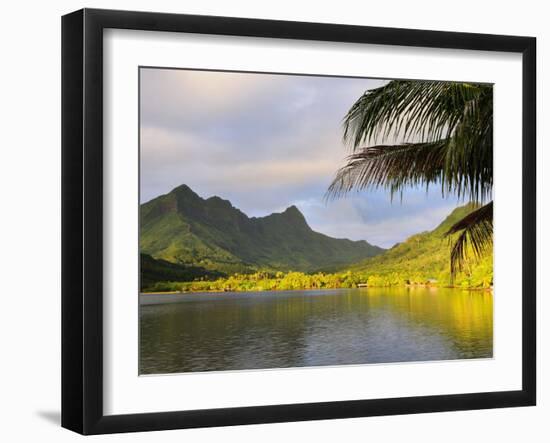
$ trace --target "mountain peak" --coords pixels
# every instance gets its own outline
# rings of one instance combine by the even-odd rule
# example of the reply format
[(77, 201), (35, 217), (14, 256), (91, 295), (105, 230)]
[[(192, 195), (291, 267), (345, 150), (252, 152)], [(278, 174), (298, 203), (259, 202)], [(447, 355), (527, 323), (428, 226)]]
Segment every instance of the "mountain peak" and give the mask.
[(284, 214), (295, 215), (297, 214), (302, 216), (302, 214), (298, 208), (294, 205), (291, 205), (283, 212)]
[(282, 211), (262, 217), (249, 217), (228, 201), (215, 195), (204, 200), (186, 185), (180, 185), (166, 196), (162, 196), (141, 206), (140, 244), (141, 252), (174, 263), (181, 263), (227, 273), (248, 272), (259, 269), (304, 271), (345, 265), (359, 261), (382, 252), (364, 241), (356, 242), (328, 237), (312, 230), (301, 212), (294, 204)]
[(283, 220), (288, 224), (301, 229), (311, 230), (304, 216), (301, 212), (295, 205), (291, 205), (282, 212), (273, 214), (275, 218)]
[(199, 197), (189, 186), (185, 184), (181, 184), (173, 189), (170, 193), (174, 193), (178, 195), (189, 195), (195, 197)]

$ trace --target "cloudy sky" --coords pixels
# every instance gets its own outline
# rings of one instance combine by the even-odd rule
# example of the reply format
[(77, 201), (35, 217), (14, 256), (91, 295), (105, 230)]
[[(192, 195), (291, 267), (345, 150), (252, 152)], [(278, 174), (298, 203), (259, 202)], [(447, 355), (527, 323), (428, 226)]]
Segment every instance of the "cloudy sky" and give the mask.
[(327, 188), (339, 167), (343, 165), (349, 150), (342, 142), (342, 119), (349, 108), (364, 91), (385, 84), (380, 80), (220, 72), (143, 68), (140, 73), (141, 201), (145, 202), (168, 192), (180, 184), (186, 184), (204, 198), (216, 195), (226, 199), (249, 216), (264, 216), (295, 205), (301, 210), (312, 229), (337, 238), (363, 239), (383, 247), (389, 247), (415, 233), (434, 228), (458, 203), (456, 198), (443, 199), (438, 190), (408, 189), (401, 200), (392, 201), (384, 190), (353, 193), (344, 198), (326, 203), (323, 198)]

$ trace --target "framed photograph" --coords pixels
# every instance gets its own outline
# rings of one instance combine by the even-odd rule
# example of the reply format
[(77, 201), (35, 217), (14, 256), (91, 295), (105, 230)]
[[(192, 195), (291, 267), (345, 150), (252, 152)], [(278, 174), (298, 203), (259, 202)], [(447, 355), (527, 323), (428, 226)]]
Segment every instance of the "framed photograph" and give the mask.
[(235, 18), (84, 9), (62, 17), (62, 255), (62, 426), (83, 434), (93, 434), (536, 405), (536, 261), (535, 38)]

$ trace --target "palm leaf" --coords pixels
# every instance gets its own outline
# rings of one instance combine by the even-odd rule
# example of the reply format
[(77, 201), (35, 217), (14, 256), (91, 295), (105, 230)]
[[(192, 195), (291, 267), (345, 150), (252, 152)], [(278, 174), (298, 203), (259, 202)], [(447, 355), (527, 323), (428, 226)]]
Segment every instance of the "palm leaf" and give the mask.
[(338, 171), (335, 178), (328, 189), (326, 197), (331, 198), (339, 197), (353, 189), (384, 187), (390, 190), (392, 196), (407, 186), (412, 186), (420, 184), (431, 184), (441, 180), (445, 161), (445, 141), (428, 143), (409, 143), (398, 145), (384, 145), (365, 148), (347, 157), (347, 164)]
[[(462, 83), (423, 81), (392, 81), (385, 86), (368, 91), (351, 107), (344, 120), (344, 139), (352, 144), (353, 152), (365, 153), (364, 143), (392, 140), (394, 146), (398, 144), (409, 145), (420, 139), (422, 144), (436, 143), (440, 148), (442, 143), (446, 143), (445, 157), (439, 176), (445, 194), (456, 194), (461, 198), (480, 203), (484, 202), (490, 197), (492, 189), (492, 87), (485, 85), (477, 85)], [(353, 165), (364, 171), (368, 166), (362, 165), (358, 158), (350, 157), (344, 169), (350, 169)], [(426, 184), (432, 184), (431, 176), (426, 176)], [(404, 159), (404, 164), (410, 164), (410, 157)], [(338, 175), (338, 181), (345, 176)], [(411, 151), (401, 151), (409, 155)], [(342, 191), (347, 186), (340, 186)]]
[(403, 141), (416, 134), (426, 141), (432, 141), (450, 136), (463, 117), (466, 103), (472, 103), (492, 97), (492, 88), (487, 85), (434, 81), (403, 81), (395, 80), (382, 87), (366, 91), (350, 109), (344, 119), (344, 139), (351, 142), (355, 148), (365, 143), (383, 141), (393, 133), (402, 135)]
[(454, 241), (451, 251), (451, 276), (456, 275), (457, 271), (462, 271), (463, 265), (469, 254), (469, 249), (471, 249), (478, 260), (488, 252), (492, 246), (493, 232), (493, 202), (491, 202), (473, 211), (456, 223), (447, 231), (445, 235), (450, 236), (459, 232), (458, 236)]
[(470, 248), (476, 256), (482, 253), (492, 239), (492, 203), (485, 204), (492, 197), (493, 175), (493, 97), (491, 85), (435, 81), (390, 81), (385, 86), (367, 91), (355, 102), (344, 118), (344, 141), (350, 144), (353, 150), (327, 190), (327, 197), (339, 197), (353, 190), (382, 187), (390, 191), (391, 196), (409, 186), (422, 185), (428, 187), (436, 184), (441, 187), (442, 196), (457, 195), (459, 199), (468, 200), (478, 205), (486, 204), (452, 227), (448, 235), (459, 234), (451, 250), (451, 264), (452, 276), (462, 265)]

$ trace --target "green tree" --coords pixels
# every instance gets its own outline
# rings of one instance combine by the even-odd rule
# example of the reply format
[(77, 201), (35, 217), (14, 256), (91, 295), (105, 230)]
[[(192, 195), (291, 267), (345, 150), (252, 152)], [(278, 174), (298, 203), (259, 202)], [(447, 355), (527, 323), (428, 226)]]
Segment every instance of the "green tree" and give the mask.
[(492, 85), (465, 83), (427, 81), (391, 81), (384, 86), (366, 91), (355, 103), (344, 118), (344, 140), (352, 146), (352, 152), (328, 189), (327, 197), (339, 197), (354, 189), (383, 188), (389, 190), (392, 197), (408, 186), (439, 186), (443, 196), (452, 194), (476, 204), (476, 209), (452, 226), (447, 233), (452, 242), (450, 261), (452, 275), (461, 270), (470, 251), (480, 259), (492, 246), (493, 218), (492, 188), (493, 184), (493, 98)]

